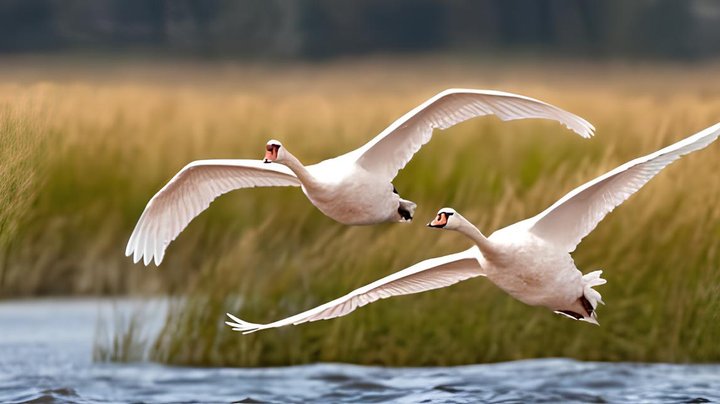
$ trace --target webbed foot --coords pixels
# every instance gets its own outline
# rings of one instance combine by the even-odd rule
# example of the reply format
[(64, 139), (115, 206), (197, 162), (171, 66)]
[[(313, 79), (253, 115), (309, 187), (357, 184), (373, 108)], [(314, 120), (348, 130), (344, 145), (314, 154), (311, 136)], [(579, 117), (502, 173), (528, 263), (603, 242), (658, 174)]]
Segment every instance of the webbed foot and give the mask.
[(398, 214), (400, 215), (400, 222), (408, 222), (412, 221), (417, 204), (410, 201), (400, 199), (398, 210)]

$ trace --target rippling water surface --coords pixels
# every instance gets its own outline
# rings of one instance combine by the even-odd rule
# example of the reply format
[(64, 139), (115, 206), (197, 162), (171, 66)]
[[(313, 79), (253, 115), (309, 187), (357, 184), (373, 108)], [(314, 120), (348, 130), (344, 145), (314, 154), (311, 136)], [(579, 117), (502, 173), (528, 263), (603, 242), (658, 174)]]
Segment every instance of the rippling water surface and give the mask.
[[(106, 301), (40, 301), (0, 303), (0, 402), (59, 402), (63, 403), (116, 402), (384, 402), (571, 402), (720, 402), (720, 365), (690, 365), (591, 363), (560, 359), (530, 360), (495, 364), (440, 368), (388, 368), (333, 364), (323, 364), (278, 368), (238, 369), (224, 368), (214, 369), (170, 367), (151, 364), (94, 364), (90, 358), (98, 313), (132, 309), (133, 302), (121, 302), (118, 306)], [(165, 310), (159, 304), (157, 312)]]

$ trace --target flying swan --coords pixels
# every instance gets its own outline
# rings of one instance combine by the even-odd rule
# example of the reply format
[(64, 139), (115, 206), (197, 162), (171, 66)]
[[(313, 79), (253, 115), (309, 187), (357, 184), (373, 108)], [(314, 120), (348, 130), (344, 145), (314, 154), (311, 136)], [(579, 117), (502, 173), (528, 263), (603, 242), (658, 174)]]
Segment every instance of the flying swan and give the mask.
[(401, 199), (391, 181), (422, 146), (429, 141), (435, 128), (444, 129), (478, 116), (493, 115), (504, 121), (531, 118), (554, 119), (586, 139), (593, 135), (594, 127), (582, 118), (549, 104), (524, 96), (491, 90), (449, 89), (438, 94), (403, 116), (370, 141), (358, 149), (337, 157), (306, 167), (277, 140), (267, 142), (264, 163), (276, 162), (280, 164), (265, 164), (258, 160), (202, 160), (191, 162), (179, 172), (150, 200), (140, 218), (127, 244), (126, 256), (132, 255), (135, 263), (142, 259), (146, 266), (153, 260), (157, 266), (162, 262), (167, 247), (194, 218), (209, 206), (216, 197), (235, 189), (265, 186), (300, 186), (310, 201), (327, 216), (341, 223), (351, 225), (365, 225), (386, 222), (405, 222), (411, 220), (416, 206), (413, 202)]
[(665, 167), (683, 155), (706, 147), (720, 136), (720, 122), (694, 135), (649, 155), (633, 160), (573, 190), (540, 214), (496, 231), (487, 238), (472, 224), (453, 209), (443, 208), (427, 226), (458, 231), (474, 242), (475, 246), (462, 252), (426, 260), (367, 285), (335, 300), (299, 314), (268, 324), (255, 324), (244, 321), (228, 313), (230, 320), (226, 324), (243, 333), (250, 333), (260, 330), (344, 316), (357, 308), (384, 298), (421, 292), (448, 286), (473, 277), (484, 276), (513, 297), (528, 305), (543, 306), (572, 319), (598, 324), (596, 312), (597, 304), (602, 303), (601, 295), (592, 288), (607, 282), (600, 276), (603, 271), (596, 271), (583, 275), (575, 266), (570, 254), (584, 237), (588, 235), (605, 216), (643, 186)]

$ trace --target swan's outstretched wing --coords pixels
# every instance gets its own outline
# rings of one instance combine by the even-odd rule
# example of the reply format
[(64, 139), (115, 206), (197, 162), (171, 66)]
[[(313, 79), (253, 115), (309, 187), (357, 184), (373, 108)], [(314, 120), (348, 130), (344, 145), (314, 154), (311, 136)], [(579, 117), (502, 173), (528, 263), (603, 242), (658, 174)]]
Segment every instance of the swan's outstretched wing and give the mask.
[(274, 322), (266, 324), (255, 324), (244, 321), (228, 313), (230, 320), (226, 324), (232, 327), (236, 331), (240, 331), (246, 334), (261, 330), (289, 325), (295, 325), (307, 322), (329, 319), (346, 315), (358, 308), (381, 299), (396, 296), (417, 293), (429, 290), (445, 287), (470, 278), (484, 275), (478, 260), (480, 253), (476, 246), (462, 252), (426, 260), (355, 290), (344, 296), (299, 314)]
[(448, 89), (436, 95), (400, 118), (365, 145), (349, 154), (357, 157), (357, 163), (366, 169), (378, 175), (382, 175), (389, 180), (393, 179), (419, 149), (429, 141), (435, 128), (445, 129), (472, 118), (487, 115), (494, 115), (504, 121), (531, 118), (540, 118), (556, 120), (586, 139), (593, 135), (594, 127), (582, 118), (549, 104), (524, 96), (499, 91), (464, 89)]
[(708, 146), (720, 136), (720, 122), (674, 144), (646, 156), (635, 159), (573, 190), (553, 205), (530, 220), (530, 231), (546, 239), (554, 242), (569, 252), (574, 251), (581, 239), (588, 235), (605, 216), (643, 186), (665, 167), (682, 156)]
[(133, 255), (134, 262), (138, 262), (141, 258), (146, 266), (154, 259), (156, 266), (161, 263), (168, 244), (175, 239), (191, 220), (207, 208), (214, 199), (223, 194), (236, 189), (264, 186), (301, 186), (300, 180), (286, 167), (279, 164), (265, 164), (258, 160), (199, 160), (189, 164), (180, 171), (149, 201), (128, 242), (126, 249), (126, 256)]

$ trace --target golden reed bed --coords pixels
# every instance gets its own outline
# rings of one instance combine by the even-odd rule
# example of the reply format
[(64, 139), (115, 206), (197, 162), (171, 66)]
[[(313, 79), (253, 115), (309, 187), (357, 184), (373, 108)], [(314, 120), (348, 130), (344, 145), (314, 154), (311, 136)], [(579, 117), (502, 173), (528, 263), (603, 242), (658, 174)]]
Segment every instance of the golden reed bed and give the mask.
[[(442, 290), (377, 303), (341, 319), (242, 337), (223, 325), (224, 312), (238, 313), (249, 321), (266, 322), (309, 308), (419, 260), (467, 248), (461, 237), (426, 230), (423, 226), (441, 206), (452, 205), (488, 234), (496, 228), (536, 213), (576, 186), (632, 158), (654, 151), (720, 120), (720, 85), (716, 64), (659, 66), (604, 63), (439, 61), (433, 57), (404, 60), (349, 60), (326, 64), (262, 64), (64, 60), (60, 58), (28, 57), (8, 60), (0, 66), (0, 198), (4, 207), (0, 215), (0, 293), (4, 296), (59, 294), (174, 294), (185, 298), (172, 309), (164, 332), (152, 348), (155, 359), (165, 362), (210, 365), (277, 365), (321, 360), (394, 365), (444, 365), (549, 356), (567, 356), (595, 360), (720, 361), (720, 148), (716, 145), (676, 162), (603, 221), (573, 256), (585, 273), (601, 267), (609, 283), (601, 288), (607, 305), (598, 309), (601, 328), (575, 323), (520, 304), (479, 278)], [(420, 101), (447, 87), (494, 88), (540, 98), (585, 117), (597, 127), (597, 137), (583, 141), (555, 123), (535, 121), (502, 123), (493, 118), (479, 118), (437, 135), (396, 178), (395, 186), (419, 205), (415, 224), (344, 228), (316, 211), (296, 189), (243, 190), (221, 198), (189, 226), (171, 246), (159, 271), (132, 264), (123, 254), (128, 235), (148, 199), (187, 161), (205, 158), (261, 158), (267, 139), (278, 138), (308, 164), (359, 146)]]

